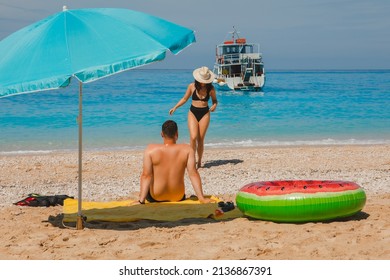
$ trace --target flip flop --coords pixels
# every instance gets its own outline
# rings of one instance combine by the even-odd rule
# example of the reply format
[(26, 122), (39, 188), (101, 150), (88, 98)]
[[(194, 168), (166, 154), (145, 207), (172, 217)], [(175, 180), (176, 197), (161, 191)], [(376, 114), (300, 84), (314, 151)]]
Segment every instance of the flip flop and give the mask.
[(222, 202), (218, 202), (218, 206), (223, 212), (227, 212), (235, 209), (234, 203), (232, 202), (224, 202), (220, 201)]

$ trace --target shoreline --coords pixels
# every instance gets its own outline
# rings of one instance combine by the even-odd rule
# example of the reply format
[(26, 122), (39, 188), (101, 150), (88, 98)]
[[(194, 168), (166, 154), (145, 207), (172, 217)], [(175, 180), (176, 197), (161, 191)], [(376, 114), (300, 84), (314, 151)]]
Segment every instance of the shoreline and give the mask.
[[(360, 146), (383, 145), (390, 145), (390, 140), (386, 139), (371, 139), (361, 140), (353, 139), (337, 140), (333, 139), (311, 140), (291, 140), (259, 141), (248, 139), (250, 140), (233, 140), (230, 142), (219, 142), (215, 143), (213, 142), (205, 143), (205, 149), (232, 149), (261, 148), (302, 147), (340, 146)], [(0, 156), (17, 155), (39, 155), (44, 154), (67, 153), (79, 152), (77, 147), (70, 149), (56, 149), (46, 150), (42, 149), (32, 150), (12, 150), (0, 151)], [(142, 151), (146, 148), (147, 144), (144, 145), (103, 147), (97, 148), (83, 148), (83, 152), (111, 152), (134, 151)], [(179, 139), (178, 143), (187, 143), (186, 141), (182, 141)]]
[[(199, 169), (205, 194), (217, 196), (225, 201), (234, 200), (236, 192), (247, 183), (258, 181), (300, 179), (343, 180), (357, 182), (367, 193), (367, 202), (362, 211), (351, 217), (334, 221), (297, 224), (277, 223), (252, 219), (244, 217), (223, 221), (216, 221), (209, 219), (187, 219), (175, 222), (168, 222), (143, 220), (128, 223), (90, 222), (82, 232), (61, 226), (62, 207), (24, 207), (11, 204), (24, 198), (29, 193), (39, 193), (43, 195), (65, 194), (75, 197), (77, 193), (78, 163), (77, 153), (58, 153), (38, 155), (0, 155), (0, 219), (4, 225), (0, 230), (4, 246), (0, 250), (0, 259), (26, 260), (30, 259), (75, 260), (142, 260), (146, 259), (163, 260), (200, 260), (208, 259), (221, 260), (236, 259), (303, 260), (309, 259), (322, 260), (386, 260), (390, 259), (390, 214), (390, 145), (334, 145), (326, 146), (223, 148), (205, 148), (204, 167)], [(106, 201), (138, 198), (143, 151), (83, 152), (83, 201)], [(193, 194), (190, 182), (186, 177), (186, 195)], [(182, 250), (190, 244), (201, 250)]]

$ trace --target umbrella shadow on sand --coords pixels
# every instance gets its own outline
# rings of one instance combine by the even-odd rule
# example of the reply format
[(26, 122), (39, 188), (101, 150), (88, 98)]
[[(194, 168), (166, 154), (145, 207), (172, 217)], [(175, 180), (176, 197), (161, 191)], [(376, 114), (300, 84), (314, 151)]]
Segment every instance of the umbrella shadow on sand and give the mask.
[[(175, 228), (181, 226), (211, 224), (209, 223), (216, 224), (229, 221), (236, 219), (235, 217), (227, 219), (222, 220), (218, 220), (211, 218), (187, 218), (177, 221), (167, 221), (145, 220), (141, 220), (130, 222), (117, 222), (95, 221), (85, 222), (84, 224), (85, 228), (92, 229), (106, 230), (125, 231), (129, 231), (150, 228), (150, 227), (161, 228)], [(52, 226), (63, 229), (68, 228), (75, 229), (76, 223), (74, 222), (68, 223), (64, 223), (63, 220), (64, 214), (60, 214), (56, 216), (49, 216), (47, 222), (51, 224)]]
[[(163, 228), (175, 228), (181, 226), (211, 224), (217, 224), (223, 222), (231, 221), (238, 218), (244, 218), (251, 222), (271, 222), (257, 219), (235, 213), (232, 217), (221, 220), (211, 218), (187, 218), (176, 221), (168, 221), (146, 220), (148, 219), (129, 222), (117, 222), (95, 221), (85, 222), (85, 227), (91, 229), (108, 230), (125, 231), (129, 231), (150, 228), (150, 227)], [(338, 218), (327, 221), (298, 223), (292, 223), (295, 224), (322, 223), (322, 224), (343, 223), (353, 221), (360, 221), (367, 220), (371, 214), (361, 211), (351, 216), (342, 218)], [(75, 229), (75, 222), (65, 223), (63, 222), (64, 214), (60, 214), (56, 216), (49, 216), (47, 222), (53, 226), (61, 229), (70, 228)]]

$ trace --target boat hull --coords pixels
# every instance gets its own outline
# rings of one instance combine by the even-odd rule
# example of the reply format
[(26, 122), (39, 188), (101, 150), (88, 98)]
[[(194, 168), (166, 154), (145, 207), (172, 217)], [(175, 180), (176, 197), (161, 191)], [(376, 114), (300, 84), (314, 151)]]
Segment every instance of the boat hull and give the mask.
[(241, 78), (242, 77), (232, 77), (224, 78), (220, 77), (214, 80), (213, 84), (217, 90), (226, 91), (261, 91), (263, 88), (265, 84), (265, 75), (260, 75), (262, 76), (254, 76), (250, 78), (248, 82), (244, 82)]

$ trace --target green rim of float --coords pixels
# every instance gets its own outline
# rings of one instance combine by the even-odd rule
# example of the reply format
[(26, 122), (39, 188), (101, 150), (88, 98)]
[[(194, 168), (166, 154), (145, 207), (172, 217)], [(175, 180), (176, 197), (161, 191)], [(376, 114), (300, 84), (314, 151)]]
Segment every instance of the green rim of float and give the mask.
[(258, 219), (279, 222), (299, 222), (322, 221), (351, 216), (360, 211), (364, 207), (366, 200), (366, 195), (363, 189), (354, 183), (350, 182), (330, 181), (270, 181), (268, 182), (259, 182), (246, 185), (239, 191), (236, 197), (236, 203), (238, 208), (247, 216)]

